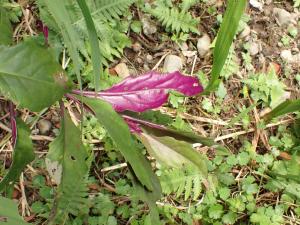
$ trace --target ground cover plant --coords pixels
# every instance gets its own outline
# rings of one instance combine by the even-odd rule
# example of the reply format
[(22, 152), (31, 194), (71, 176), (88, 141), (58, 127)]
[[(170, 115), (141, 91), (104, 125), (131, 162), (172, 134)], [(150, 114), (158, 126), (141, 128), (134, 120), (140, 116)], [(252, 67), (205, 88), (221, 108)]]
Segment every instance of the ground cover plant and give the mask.
[[(300, 108), (297, 98), (299, 79), (296, 68), (299, 58), (296, 51), (289, 54), (288, 48), (281, 51), (282, 65), (271, 57), (262, 59), (261, 48), (267, 48), (257, 42), (260, 33), (252, 32), (248, 24), (265, 5), (259, 1), (229, 0), (225, 3), (205, 1), (155, 1), (151, 2), (120, 0), (111, 1), (103, 0), (95, 1), (69, 0), (62, 2), (57, 0), (13, 1), (3, 0), (0, 4), (0, 90), (1, 96), (0, 103), (1, 132), (0, 149), (2, 166), (0, 170), (0, 224), (263, 224), (298, 224), (300, 220), (299, 193), (299, 127), (298, 112)], [(279, 47), (286, 48), (298, 44), (297, 3), (290, 2), (282, 4), (269, 2), (275, 21), (285, 33), (277, 38)], [(167, 51), (170, 47), (184, 56), (192, 65), (191, 70), (183, 69), (181, 59)], [(287, 19), (289, 11), (282, 12), (279, 6), (289, 7), (295, 12)], [(157, 70), (164, 59), (164, 74)], [(135, 63), (143, 65), (143, 70), (135, 69)], [(260, 28), (260, 22), (254, 22), (253, 29)], [(168, 62), (170, 58), (178, 60), (170, 66)], [(134, 70), (129, 71), (126, 63), (131, 65)], [(118, 58), (126, 59), (116, 65)], [(201, 34), (204, 30), (210, 34)]]

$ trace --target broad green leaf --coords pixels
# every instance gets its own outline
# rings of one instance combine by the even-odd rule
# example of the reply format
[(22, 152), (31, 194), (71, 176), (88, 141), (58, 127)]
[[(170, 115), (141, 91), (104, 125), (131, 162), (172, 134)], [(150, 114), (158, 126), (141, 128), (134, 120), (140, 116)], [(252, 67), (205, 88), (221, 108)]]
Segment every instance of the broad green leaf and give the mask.
[(91, 45), (91, 54), (93, 66), (94, 73), (95, 87), (95, 91), (99, 91), (100, 89), (100, 85), (99, 83), (100, 79), (100, 75), (103, 71), (101, 64), (101, 60), (100, 55), (101, 57), (100, 51), (98, 38), (94, 23), (89, 9), (85, 1), (86, 0), (77, 0), (77, 2), (81, 9), (83, 15), (85, 19), (86, 24), (89, 36), (89, 40)]
[(76, 215), (76, 212), (80, 211), (87, 203), (88, 199), (86, 198), (87, 194), (85, 182), (85, 178), (89, 170), (89, 166), (87, 160), (89, 157), (86, 149), (83, 145), (81, 138), (81, 132), (72, 122), (68, 114), (65, 112), (63, 121), (62, 121), (60, 134), (50, 145), (49, 152), (47, 157), (50, 161), (55, 162), (62, 166), (62, 172), (60, 184), (57, 193), (56, 204), (56, 212), (55, 219), (66, 218), (70, 213)]
[(300, 111), (300, 99), (296, 100), (287, 100), (275, 108), (269, 113), (264, 117), (266, 121), (269, 121), (274, 118), (279, 116), (286, 115), (284, 114)]
[(0, 41), (0, 45), (8, 45), (12, 44), (12, 37), (13, 33), (12, 29), (7, 13), (4, 9), (0, 9)]
[[(30, 136), (30, 131), (26, 124), (20, 119), (17, 119), (17, 140), (13, 155), (13, 161), (10, 170), (0, 183), (0, 192), (1, 192), (10, 185), (13, 185), (13, 182), (18, 179), (21, 173), (28, 163), (29, 164), (34, 159), (35, 155), (34, 156), (33, 146), (32, 142), (29, 136)], [(1, 215), (1, 210), (0, 213)]]
[(16, 105), (30, 109), (32, 111), (39, 111), (49, 106), (59, 99), (69, 90), (70, 84), (67, 77), (63, 72), (60, 65), (55, 61), (53, 56), (50, 51), (44, 47), (39, 45), (34, 38), (12, 47), (0, 46), (0, 93), (13, 101)]
[(154, 136), (144, 133), (140, 134), (140, 139), (147, 149), (150, 155), (157, 159), (160, 163), (171, 167), (175, 167), (179, 168), (183, 166), (191, 163), (195, 165), (199, 170), (202, 174), (203, 177), (207, 177), (207, 171), (206, 158), (202, 155), (192, 148), (192, 145), (188, 143), (183, 141), (179, 141), (174, 138), (166, 136), (160, 136), (162, 137)]
[(26, 223), (19, 214), (18, 211), (18, 209), (16, 204), (14, 201), (0, 196), (0, 225), (29, 225), (29, 223)]
[(218, 86), (220, 81), (219, 77), (225, 62), (238, 27), (239, 26), (239, 22), (244, 12), (246, 6), (247, 0), (228, 0), (227, 7), (222, 24), (221, 24), (213, 54), (213, 66), (211, 75), (211, 79), (208, 85), (204, 94), (208, 94), (212, 91), (216, 90)]
[(147, 126), (143, 126), (143, 129), (147, 131), (147, 133), (152, 134), (156, 136), (167, 136), (175, 138), (176, 140), (183, 141), (190, 143), (190, 144), (199, 143), (205, 146), (212, 147), (216, 148), (216, 154), (219, 155), (230, 155), (231, 153), (228, 149), (223, 146), (216, 143), (213, 139), (197, 135), (193, 133), (188, 131), (176, 130), (169, 128), (168, 128), (164, 130), (157, 129)]
[(98, 120), (105, 128), (117, 147), (124, 157), (126, 161), (128, 161), (138, 179), (149, 191), (153, 191), (158, 184), (158, 180), (151, 168), (150, 163), (146, 160), (144, 155), (140, 152), (138, 150), (135, 146), (128, 127), (122, 118), (115, 112), (110, 104), (98, 99), (82, 98), (83, 102), (94, 112)]

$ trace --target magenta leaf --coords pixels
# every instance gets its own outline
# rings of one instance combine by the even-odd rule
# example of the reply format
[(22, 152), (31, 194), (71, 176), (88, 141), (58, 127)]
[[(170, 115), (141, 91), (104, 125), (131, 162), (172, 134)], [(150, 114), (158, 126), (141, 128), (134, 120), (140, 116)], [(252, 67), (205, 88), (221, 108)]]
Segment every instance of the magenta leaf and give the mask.
[[(175, 90), (187, 96), (192, 96), (200, 93), (204, 90), (197, 78), (183, 75), (179, 72), (175, 72), (166, 74), (162, 74), (153, 71), (137, 77), (128, 77), (120, 83), (113, 86), (105, 91), (96, 93), (94, 92), (83, 91), (83, 96), (98, 98), (102, 99), (110, 103), (116, 111), (121, 112), (127, 110), (138, 112), (142, 112), (159, 107), (165, 103), (168, 99), (170, 89), (171, 90)], [(73, 93), (80, 94), (78, 90)]]

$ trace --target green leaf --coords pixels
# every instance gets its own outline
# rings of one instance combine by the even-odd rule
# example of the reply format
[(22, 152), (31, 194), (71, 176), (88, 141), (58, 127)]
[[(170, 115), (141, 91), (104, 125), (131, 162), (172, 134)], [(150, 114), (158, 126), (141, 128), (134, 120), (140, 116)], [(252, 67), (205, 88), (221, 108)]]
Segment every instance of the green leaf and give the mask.
[(0, 225), (29, 225), (29, 223), (26, 223), (19, 214), (18, 211), (18, 209), (16, 204), (14, 201), (0, 196)]
[(85, 178), (88, 172), (89, 168), (87, 149), (84, 146), (81, 139), (81, 131), (75, 126), (66, 112), (64, 114), (64, 118), (61, 125), (61, 131), (58, 137), (50, 144), (49, 151), (47, 158), (53, 162), (58, 162), (62, 167), (61, 181), (57, 192), (57, 196), (55, 200), (55, 205), (53, 218), (50, 218), (50, 221), (62, 219), (65, 220), (69, 214), (75, 215), (79, 212), (83, 211), (88, 212), (88, 207), (87, 188), (85, 184)]
[(140, 139), (147, 149), (150, 155), (151, 155), (155, 158), (161, 163), (170, 167), (174, 167), (179, 168), (183, 166), (191, 163), (195, 165), (199, 170), (204, 178), (207, 177), (207, 171), (206, 158), (194, 149), (193, 149), (191, 144), (183, 141), (179, 141), (174, 138), (166, 136), (162, 136), (162, 137), (150, 135), (146, 133), (140, 134)]
[(145, 158), (145, 157), (135, 146), (128, 127), (124, 121), (114, 110), (110, 104), (104, 101), (97, 99), (82, 98), (83, 102), (94, 112), (99, 122), (103, 125), (114, 142), (119, 151), (121, 152), (125, 159), (131, 165), (134, 172), (140, 182), (144, 185), (151, 191), (155, 189), (154, 187), (158, 185), (158, 181), (155, 175), (152, 170), (149, 162)]
[(13, 32), (11, 24), (9, 20), (8, 14), (7, 13), (4, 9), (0, 9), (0, 41), (0, 45), (8, 45), (12, 44), (12, 40)]
[(13, 161), (10, 170), (0, 183), (0, 192), (2, 191), (10, 185), (13, 185), (13, 182), (18, 179), (21, 173), (28, 163), (29, 164), (34, 159), (35, 155), (34, 156), (33, 146), (32, 142), (29, 136), (30, 136), (30, 130), (27, 126), (21, 119), (17, 119), (17, 140), (13, 155)]
[(233, 212), (229, 212), (223, 216), (222, 219), (223, 223), (226, 224), (234, 224), (236, 222), (237, 218), (237, 214)]
[(208, 211), (210, 219), (211, 218), (216, 219), (221, 218), (222, 214), (224, 213), (223, 208), (223, 206), (219, 204), (215, 204), (211, 206), (210, 207)]
[(170, 8), (164, 6), (160, 6), (153, 9), (147, 9), (147, 11), (159, 20), (163, 26), (179, 34), (180, 30), (186, 33), (192, 32), (193, 33), (199, 34), (199, 30), (198, 30), (197, 26), (199, 22), (199, 19), (195, 19), (189, 12), (183, 11), (179, 11), (176, 7)]
[[(169, 136), (175, 138), (176, 140), (188, 142), (189, 144), (200, 143), (205, 146), (212, 147), (216, 149), (216, 154), (219, 155), (229, 155), (231, 154), (227, 148), (216, 143), (213, 139), (197, 135), (195, 133), (187, 131), (181, 129), (177, 130), (169, 128), (165, 130), (161, 130), (152, 128), (147, 126), (143, 126), (143, 129), (147, 131), (147, 133), (152, 134), (156, 136)], [(161, 123), (161, 121), (158, 122)]]
[(208, 85), (204, 94), (207, 94), (214, 90), (218, 87), (220, 74), (227, 58), (231, 45), (236, 33), (237, 29), (239, 25), (239, 22), (244, 12), (246, 6), (247, 0), (228, 0), (227, 9), (225, 13), (223, 21), (219, 31), (216, 43), (213, 54), (213, 66), (211, 75), (211, 79)]
[(177, 197), (184, 193), (184, 199), (186, 200), (192, 197), (194, 201), (197, 201), (202, 191), (203, 175), (200, 173), (198, 168), (191, 164), (186, 166), (183, 168), (169, 168), (163, 169), (159, 171), (160, 174), (159, 179), (161, 183), (162, 189), (165, 194), (169, 195), (175, 192)]
[(39, 111), (49, 106), (59, 99), (69, 90), (70, 84), (67, 78), (63, 72), (60, 65), (55, 61), (51, 52), (44, 47), (39, 45), (33, 38), (18, 45), (12, 47), (0, 46), (0, 93), (13, 101), (17, 105), (28, 108), (32, 111)]
[(94, 72), (95, 90), (98, 91), (100, 90), (100, 85), (99, 83), (100, 79), (100, 75), (103, 71), (101, 64), (100, 51), (98, 38), (95, 26), (89, 9), (85, 1), (83, 0), (77, 0), (77, 2), (81, 9), (83, 16), (84, 16), (88, 32), (91, 46), (91, 53), (92, 61)]
[(266, 121), (269, 121), (274, 118), (279, 116), (286, 115), (284, 114), (300, 111), (300, 99), (297, 100), (287, 100), (279, 105), (275, 108), (269, 113), (264, 117)]

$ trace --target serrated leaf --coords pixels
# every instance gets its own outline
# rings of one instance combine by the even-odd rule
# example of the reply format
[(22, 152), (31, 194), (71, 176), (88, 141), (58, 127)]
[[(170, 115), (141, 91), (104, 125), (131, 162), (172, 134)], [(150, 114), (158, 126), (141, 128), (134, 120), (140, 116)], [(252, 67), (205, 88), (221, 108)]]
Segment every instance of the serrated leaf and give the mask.
[(10, 45), (12, 42), (13, 31), (12, 28), (7, 12), (3, 9), (0, 9), (0, 41), (0, 45)]
[(193, 200), (196, 201), (201, 193), (202, 189), (202, 185), (203, 177), (199, 171), (198, 168), (193, 165), (189, 164), (191, 165), (188, 165), (184, 168), (177, 168), (165, 169), (160, 171), (161, 175), (159, 177), (161, 183), (162, 189), (165, 194), (169, 195), (172, 193), (176, 193), (176, 196), (180, 196), (184, 191), (184, 198), (187, 199), (191, 197), (193, 194)]
[(229, 50), (239, 25), (239, 22), (244, 12), (246, 6), (247, 0), (228, 0), (227, 7), (222, 24), (221, 24), (213, 54), (213, 66), (211, 74), (211, 79), (208, 85), (204, 94), (207, 94), (214, 90), (218, 87), (220, 74), (227, 58)]
[(18, 209), (16, 204), (14, 201), (0, 196), (0, 225), (29, 225), (29, 223), (26, 223), (19, 214), (18, 211)]
[(32, 111), (39, 111), (49, 106), (61, 98), (70, 89), (70, 84), (67, 77), (62, 70), (60, 65), (55, 61), (53, 56), (49, 50), (44, 47), (39, 45), (36, 40), (32, 39), (11, 47), (0, 46), (0, 92), (7, 97), (16, 103), (16, 105), (30, 109)]
[(134, 172), (140, 182), (147, 187), (147, 189), (151, 191), (155, 189), (154, 187), (158, 185), (156, 176), (153, 172), (149, 163), (145, 158), (145, 157), (135, 146), (128, 127), (124, 121), (114, 110), (110, 104), (105, 102), (102, 100), (86, 98), (82, 98), (83, 102), (93, 111), (98, 120), (104, 127), (125, 159), (131, 165)]
[(84, 210), (83, 206), (87, 206), (87, 192), (85, 182), (85, 178), (89, 170), (89, 166), (87, 161), (89, 157), (81, 139), (81, 132), (73, 123), (67, 113), (65, 111), (63, 120), (61, 124), (61, 130), (59, 135), (50, 145), (49, 152), (47, 156), (48, 159), (61, 165), (62, 169), (61, 181), (57, 192), (57, 196), (55, 200), (55, 215), (50, 219), (58, 220), (61, 218), (67, 218), (69, 214), (76, 215), (78, 211)]
[[(26, 166), (28, 164), (33, 160), (35, 156), (34, 154), (33, 145), (31, 140), (29, 136), (30, 136), (30, 131), (26, 124), (20, 119), (17, 119), (17, 140), (15, 150), (14, 148), (12, 163), (11, 167), (6, 175), (2, 180), (0, 183), (0, 192), (1, 192), (10, 185), (13, 185), (13, 182), (18, 179), (21, 173)], [(1, 215), (1, 210), (0, 213)]]
[(193, 190), (194, 196), (193, 195), (193, 200), (196, 201), (199, 197), (201, 193), (202, 189), (201, 182), (201, 180), (199, 176), (197, 176), (196, 178), (195, 176), (193, 183), (194, 183), (193, 188), (194, 186)]
[(185, 189), (185, 194), (184, 198), (186, 202), (187, 201), (191, 194), (192, 190), (193, 183), (193, 179), (192, 177), (188, 177), (186, 182)]

